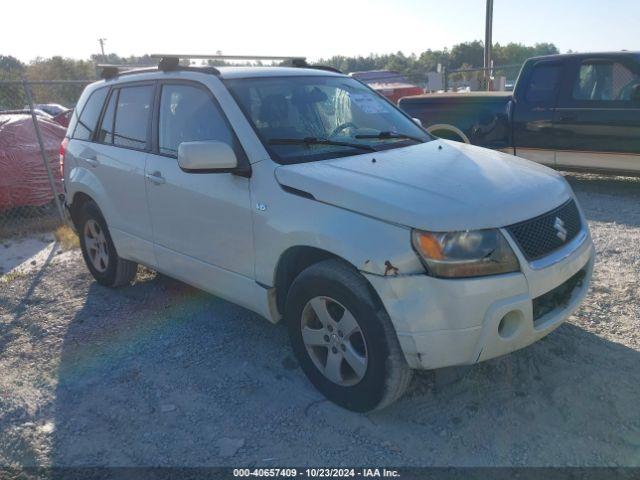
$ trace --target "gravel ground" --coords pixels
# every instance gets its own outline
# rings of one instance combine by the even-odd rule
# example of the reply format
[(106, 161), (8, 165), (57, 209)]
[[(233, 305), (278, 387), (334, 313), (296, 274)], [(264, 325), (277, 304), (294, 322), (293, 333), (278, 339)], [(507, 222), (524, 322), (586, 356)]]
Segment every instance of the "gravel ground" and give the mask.
[(640, 179), (576, 175), (568, 176), (589, 218), (598, 256), (592, 289), (582, 309), (549, 337), (521, 351), (476, 366), (417, 374), (406, 397), (385, 410), (366, 415), (347, 412), (328, 402), (311, 387), (293, 358), (283, 325), (273, 326), (246, 310), (162, 276), (143, 271), (134, 286), (112, 291), (94, 283), (76, 250), (25, 272), (0, 280), (0, 465), (116, 466), (319, 465), (453, 465), (457, 466), (504, 465), (566, 466), (640, 465), (640, 299)]

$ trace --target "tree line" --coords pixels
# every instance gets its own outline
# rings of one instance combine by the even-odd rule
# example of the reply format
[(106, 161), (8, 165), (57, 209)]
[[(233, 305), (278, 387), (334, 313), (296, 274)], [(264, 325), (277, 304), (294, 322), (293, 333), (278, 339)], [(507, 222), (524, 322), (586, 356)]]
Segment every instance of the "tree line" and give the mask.
[[(452, 70), (483, 67), (484, 57), (484, 46), (482, 41), (474, 41), (457, 44), (450, 49), (436, 50), (429, 49), (419, 54), (406, 55), (401, 52), (389, 54), (349, 57), (340, 55), (319, 60), (318, 63), (331, 66), (339, 69), (344, 72), (349, 72), (373, 70), (386, 70), (397, 71), (416, 83), (422, 83), (427, 72), (437, 71), (439, 65), (441, 69)], [(494, 66), (515, 65), (507, 70), (517, 72), (526, 59), (541, 55), (558, 54), (560, 50), (552, 43), (537, 43), (531, 47), (518, 43), (510, 43), (503, 45), (496, 43), (493, 47), (492, 56)]]
[[(419, 54), (406, 55), (402, 52), (353, 57), (338, 55), (319, 60), (312, 63), (332, 66), (346, 73), (350, 72), (372, 70), (390, 70), (399, 72), (415, 83), (423, 84), (427, 72), (437, 71), (438, 66), (450, 70), (479, 67), (483, 66), (483, 42), (477, 40), (456, 44), (450, 49), (434, 50), (428, 49)], [(96, 65), (100, 63), (137, 66), (146, 66), (155, 65), (157, 61), (148, 55), (138, 56), (120, 56), (116, 54), (104, 55), (92, 55), (90, 59), (75, 59), (56, 56), (49, 58), (37, 58), (27, 63), (22, 62), (13, 56), (0, 55), (0, 80), (19, 80), (23, 78), (34, 81), (45, 80), (95, 80), (100, 76)], [(528, 57), (560, 53), (554, 43), (537, 43), (531, 47), (518, 43), (510, 43), (503, 45), (496, 43), (493, 48), (494, 65), (521, 65)], [(83, 87), (70, 85), (51, 87), (33, 87), (35, 101), (44, 103), (55, 102), (70, 106), (74, 105)], [(0, 109), (15, 108), (22, 108), (25, 104), (24, 94), (20, 88), (0, 85)], [(210, 65), (225, 65), (225, 61), (209, 61)]]

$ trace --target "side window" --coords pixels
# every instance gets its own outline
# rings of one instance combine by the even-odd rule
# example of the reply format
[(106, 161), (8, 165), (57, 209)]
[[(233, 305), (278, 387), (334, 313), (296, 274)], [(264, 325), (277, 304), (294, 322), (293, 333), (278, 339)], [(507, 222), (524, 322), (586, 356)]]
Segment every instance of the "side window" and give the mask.
[(579, 71), (573, 90), (573, 98), (576, 100), (599, 101), (627, 101), (631, 99), (632, 90), (634, 86), (640, 84), (640, 75), (632, 73), (627, 67), (620, 63), (611, 61), (586, 61), (581, 64)]
[(113, 129), (115, 112), (115, 108), (119, 90), (114, 90), (110, 97), (109, 102), (105, 111), (97, 137), (97, 142), (111, 144), (113, 143)]
[(554, 105), (560, 81), (562, 66), (557, 64), (541, 64), (535, 66), (531, 75), (524, 99), (529, 103), (549, 105)]
[(114, 145), (141, 150), (147, 148), (147, 134), (150, 116), (152, 111), (153, 93), (154, 88), (150, 85), (143, 86), (134, 86), (121, 88), (117, 99), (113, 136), (113, 141)]
[(77, 121), (76, 127), (73, 133), (72, 137), (81, 140), (92, 140), (97, 124), (108, 90), (106, 87), (93, 91), (86, 103)]
[(214, 140), (221, 141), (233, 147), (235, 142), (233, 134), (219, 109), (210, 96), (204, 89), (195, 86), (185, 85), (163, 85), (161, 95), (159, 117), (159, 152), (166, 155), (177, 156), (178, 146), (183, 142), (193, 141)]

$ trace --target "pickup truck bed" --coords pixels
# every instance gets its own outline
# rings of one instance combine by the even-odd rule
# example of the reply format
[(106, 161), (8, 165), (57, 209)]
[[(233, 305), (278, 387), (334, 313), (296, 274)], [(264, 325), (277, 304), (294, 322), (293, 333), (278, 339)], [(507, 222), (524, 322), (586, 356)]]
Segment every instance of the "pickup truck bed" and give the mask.
[(429, 132), (439, 137), (483, 146), (496, 149), (503, 149), (510, 146), (508, 108), (512, 96), (510, 92), (475, 92), (471, 93), (443, 93), (427, 94), (401, 99), (400, 107), (413, 117), (420, 119)]

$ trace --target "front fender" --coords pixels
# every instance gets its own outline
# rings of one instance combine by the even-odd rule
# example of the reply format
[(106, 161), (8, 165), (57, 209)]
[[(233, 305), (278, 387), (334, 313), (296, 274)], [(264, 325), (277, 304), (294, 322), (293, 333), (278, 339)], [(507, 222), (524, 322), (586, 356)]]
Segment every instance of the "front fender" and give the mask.
[(255, 165), (251, 191), (254, 208), (254, 228), (256, 259), (256, 281), (272, 287), (275, 283), (275, 273), (281, 255), (291, 247), (306, 246), (324, 250), (346, 260), (362, 272), (378, 275), (407, 275), (424, 273), (424, 269), (411, 244), (411, 230), (407, 227), (391, 224), (374, 218), (298, 195), (284, 191), (274, 179), (272, 162), (260, 162)]

